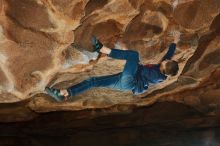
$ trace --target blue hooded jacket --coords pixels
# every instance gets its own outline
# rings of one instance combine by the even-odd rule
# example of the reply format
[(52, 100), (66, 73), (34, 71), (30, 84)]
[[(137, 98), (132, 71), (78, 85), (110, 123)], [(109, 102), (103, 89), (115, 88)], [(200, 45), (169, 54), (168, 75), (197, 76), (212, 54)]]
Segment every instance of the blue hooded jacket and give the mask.
[[(137, 95), (143, 93), (147, 90), (149, 85), (154, 84), (156, 84), (165, 80), (166, 80), (167, 76), (164, 74), (160, 72), (160, 64), (156, 64), (146, 65), (139, 64), (135, 77), (135, 83), (136, 85), (134, 89), (132, 90), (133, 94)], [(176, 49), (176, 45), (175, 43), (171, 43), (168, 51), (162, 59), (162, 61), (169, 59), (170, 60), (174, 54)]]

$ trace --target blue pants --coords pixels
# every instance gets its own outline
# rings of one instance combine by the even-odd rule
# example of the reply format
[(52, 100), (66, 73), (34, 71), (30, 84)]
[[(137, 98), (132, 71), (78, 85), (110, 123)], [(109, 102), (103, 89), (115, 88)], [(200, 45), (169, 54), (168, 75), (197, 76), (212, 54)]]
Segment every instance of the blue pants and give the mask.
[(139, 56), (138, 52), (130, 50), (124, 50), (112, 49), (109, 55), (108, 56), (113, 58), (115, 59), (126, 60), (126, 63), (124, 67), (123, 72), (120, 72), (116, 74), (104, 76), (91, 77), (83, 81), (78, 84), (72, 86), (67, 89), (68, 92), (70, 96), (74, 96), (80, 93), (92, 88), (93, 87), (105, 87), (124, 91), (128, 90), (132, 90), (135, 86), (135, 82), (134, 78), (138, 67), (139, 61)]

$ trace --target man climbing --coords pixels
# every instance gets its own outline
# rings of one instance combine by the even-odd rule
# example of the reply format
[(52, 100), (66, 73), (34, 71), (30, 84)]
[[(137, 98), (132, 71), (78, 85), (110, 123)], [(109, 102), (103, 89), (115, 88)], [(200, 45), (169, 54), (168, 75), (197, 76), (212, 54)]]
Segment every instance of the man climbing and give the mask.
[(67, 99), (94, 87), (105, 87), (123, 91), (131, 90), (135, 95), (140, 94), (145, 92), (151, 84), (156, 84), (161, 82), (165, 80), (169, 76), (175, 76), (178, 72), (179, 68), (177, 62), (171, 59), (174, 54), (176, 48), (176, 44), (177, 44), (180, 38), (180, 32), (174, 32), (173, 34), (174, 38), (174, 42), (170, 44), (168, 51), (158, 64), (150, 64), (144, 65), (140, 64), (139, 53), (135, 51), (131, 50), (126, 50), (110, 49), (105, 46), (98, 40), (94, 37), (92, 38), (92, 42), (94, 50), (99, 53), (103, 53), (112, 58), (117, 59), (126, 60), (126, 62), (123, 71), (116, 74), (104, 76), (91, 77), (81, 82), (66, 89), (61, 89), (63, 90), (47, 87), (46, 86), (45, 91), (56, 100), (60, 102), (62, 101), (66, 101)]

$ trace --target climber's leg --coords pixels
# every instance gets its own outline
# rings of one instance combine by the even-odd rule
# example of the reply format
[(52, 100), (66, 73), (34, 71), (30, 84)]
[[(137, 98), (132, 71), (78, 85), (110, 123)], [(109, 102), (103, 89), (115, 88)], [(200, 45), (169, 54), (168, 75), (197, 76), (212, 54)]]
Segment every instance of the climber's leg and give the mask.
[(120, 78), (121, 74), (122, 73), (118, 73), (118, 74), (103, 76), (95, 77), (91, 77), (77, 84), (72, 86), (67, 89), (69, 96), (74, 96), (85, 91), (90, 89), (94, 87), (106, 87), (110, 88), (117, 89), (117, 84)]
[(136, 72), (138, 67), (139, 61), (139, 53), (135, 51), (129, 50), (125, 50), (111, 49), (111, 51), (109, 55), (108, 56), (113, 58), (118, 59), (126, 60), (126, 64), (125, 65), (122, 73), (121, 76), (119, 83), (120, 83), (120, 87), (122, 90), (125, 89), (133, 89), (135, 85), (134, 84), (134, 80)]
[(131, 59), (135, 61), (139, 61), (139, 56), (138, 52), (130, 50), (123, 50), (115, 49), (111, 49), (105, 46), (97, 39), (95, 38), (97, 37), (92, 37), (92, 42), (94, 51), (100, 52), (106, 54), (110, 57), (117, 59), (125, 60), (129, 60)]
[(104, 46), (103, 46), (101, 50), (99, 51), (106, 54), (108, 54), (108, 56), (115, 59), (126, 60), (126, 63), (124, 69), (123, 74), (129, 74), (134, 75), (136, 72), (139, 61), (139, 53), (136, 51), (130, 50), (126, 50), (112, 49), (108, 48)]
[(108, 54), (108, 56), (113, 58), (122, 60), (126, 60), (126, 64), (125, 65), (122, 73), (120, 77), (120, 81), (118, 82), (117, 87), (121, 89), (122, 90), (130, 89), (134, 88), (134, 80), (136, 72), (138, 67), (139, 61), (139, 53), (135, 51), (131, 50), (125, 50), (111, 49), (104, 46), (103, 46), (101, 50), (99, 51)]
[(137, 51), (129, 50), (125, 50), (113, 49), (109, 49), (111, 50), (109, 54), (107, 55), (110, 57), (115, 59), (126, 60), (132, 60), (136, 62), (139, 62), (139, 53)]

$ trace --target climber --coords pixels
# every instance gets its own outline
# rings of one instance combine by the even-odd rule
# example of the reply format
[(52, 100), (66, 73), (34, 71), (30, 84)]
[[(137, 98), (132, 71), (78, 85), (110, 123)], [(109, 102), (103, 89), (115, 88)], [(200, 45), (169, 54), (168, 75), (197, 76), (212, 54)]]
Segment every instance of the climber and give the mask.
[(158, 64), (148, 64), (144, 65), (140, 64), (139, 53), (135, 51), (131, 50), (126, 50), (110, 49), (105, 46), (95, 37), (92, 38), (92, 42), (94, 51), (101, 53), (107, 54), (107, 56), (117, 59), (126, 60), (126, 62), (123, 71), (116, 74), (109, 75), (105, 76), (101, 76), (91, 77), (81, 82), (66, 89), (57, 89), (49, 87), (45, 87), (45, 91), (56, 100), (59, 102), (64, 101), (76, 95), (94, 87), (105, 87), (123, 91), (131, 90), (135, 96), (136, 95), (143, 93), (147, 90), (150, 85), (159, 83), (165, 80), (169, 76), (175, 76), (178, 72), (179, 69), (177, 61), (171, 60), (176, 48), (176, 44), (177, 44), (180, 38), (180, 33), (176, 32), (173, 34), (174, 38), (174, 42), (170, 44), (168, 51)]

